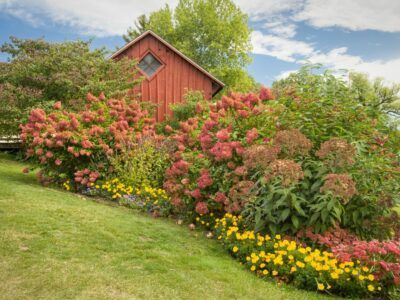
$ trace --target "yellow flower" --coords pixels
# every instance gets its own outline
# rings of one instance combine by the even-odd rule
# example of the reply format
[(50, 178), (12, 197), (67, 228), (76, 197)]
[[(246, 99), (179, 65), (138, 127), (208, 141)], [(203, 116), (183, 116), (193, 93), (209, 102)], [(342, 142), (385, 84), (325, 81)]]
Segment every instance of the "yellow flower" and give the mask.
[(280, 240), (281, 238), (281, 234), (280, 236), (279, 234), (275, 236), (275, 239)]
[(295, 272), (296, 270), (297, 272), (297, 268), (294, 266), (292, 266), (290, 272), (291, 273)]
[(318, 290), (322, 290), (321, 291), (325, 289), (325, 287), (322, 283), (318, 283)]
[(333, 272), (330, 274), (332, 279), (338, 279), (339, 277), (339, 275), (335, 272)]
[(299, 261), (296, 262), (297, 267), (302, 268), (306, 267), (305, 266), (305, 264), (303, 262)]
[(374, 275), (373, 274), (369, 274), (368, 276), (368, 280), (373, 281), (374, 279)]
[(368, 272), (369, 271), (368, 267), (365, 267), (365, 266), (361, 269), (365, 272)]
[(265, 271), (264, 269), (262, 273), (265, 275), (267, 275), (269, 273), (268, 270), (265, 269)]
[(272, 272), (273, 277), (274, 276), (278, 275), (278, 272), (274, 270)]
[(232, 250), (234, 253), (238, 252), (239, 248), (236, 246), (235, 245), (232, 249)]
[(360, 275), (359, 278), (360, 281), (362, 281), (366, 278), (362, 275)]
[(371, 292), (372, 292), (376, 289), (375, 288), (374, 286), (370, 284), (370, 285), (367, 286), (368, 290)]
[(260, 266), (260, 268), (265, 268), (266, 264), (265, 266), (265, 263), (261, 263)]
[(250, 269), (251, 271), (255, 271), (256, 270), (256, 266), (252, 265)]

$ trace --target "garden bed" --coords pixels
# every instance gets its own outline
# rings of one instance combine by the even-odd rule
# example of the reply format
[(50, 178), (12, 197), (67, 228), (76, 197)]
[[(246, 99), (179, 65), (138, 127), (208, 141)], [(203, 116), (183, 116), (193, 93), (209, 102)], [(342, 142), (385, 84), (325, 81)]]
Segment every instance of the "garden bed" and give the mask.
[(87, 198), (58, 190), (39, 186), (33, 174), (22, 174), (21, 169), (25, 166), (12, 160), (11, 156), (0, 155), (0, 257), (0, 294), (2, 299), (64, 299), (68, 298), (95, 299), (111, 298), (116, 299), (138, 298), (143, 299), (219, 299), (265, 299), (266, 296), (279, 299), (332, 299), (328, 297), (310, 292), (303, 292), (287, 286), (261, 281), (230, 258), (215, 241), (204, 238), (200, 232), (192, 232), (175, 224), (171, 220), (153, 219), (131, 210), (120, 207), (114, 207), (91, 201)]

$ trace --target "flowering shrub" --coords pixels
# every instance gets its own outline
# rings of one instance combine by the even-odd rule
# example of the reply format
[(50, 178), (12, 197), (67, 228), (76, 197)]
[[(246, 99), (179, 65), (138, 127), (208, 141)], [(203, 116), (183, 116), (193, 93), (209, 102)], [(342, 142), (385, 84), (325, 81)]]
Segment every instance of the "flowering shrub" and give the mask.
[[(327, 167), (321, 162), (321, 167), (315, 170), (308, 168), (307, 175), (308, 186), (303, 184), (304, 174), (302, 162), (309, 154), (313, 145), (311, 141), (297, 129), (278, 129), (275, 122), (282, 108), (277, 102), (271, 103), (272, 98), (260, 99), (262, 95), (272, 95), (264, 90), (259, 96), (254, 94), (233, 94), (223, 97), (216, 103), (198, 102), (198, 115), (180, 123), (180, 129), (172, 131), (171, 139), (177, 144), (173, 163), (166, 173), (164, 188), (171, 194), (176, 210), (192, 218), (195, 212), (202, 214), (213, 213), (220, 215), (225, 212), (244, 213), (249, 224), (253, 224), (256, 230), (268, 229), (273, 232), (294, 232), (308, 224), (317, 225), (321, 230), (340, 220), (343, 209), (342, 202), (336, 201), (334, 206), (329, 205), (328, 218), (323, 210), (316, 206), (320, 197), (325, 197), (328, 202), (333, 198), (341, 197), (332, 186), (330, 178)], [(306, 195), (302, 191), (317, 183), (319, 188)], [(351, 181), (350, 175), (346, 175), (347, 183)], [(310, 202), (306, 201), (307, 197), (315, 200)], [(259, 128), (253, 127), (257, 124), (263, 124)], [(313, 220), (306, 216), (314, 214)], [(330, 216), (333, 210), (336, 216)], [(341, 180), (345, 177), (338, 175)], [(274, 203), (280, 203), (279, 207)], [(327, 186), (322, 185), (326, 182)]]
[[(187, 120), (180, 120), (178, 130), (166, 125), (165, 130), (175, 144), (173, 162), (166, 172), (164, 187), (171, 195), (175, 210), (191, 219), (198, 213), (213, 213), (220, 216), (225, 212), (243, 215), (246, 222), (258, 231), (277, 233), (296, 233), (299, 229), (311, 226), (319, 233), (337, 224), (350, 228), (360, 234), (384, 237), (392, 236), (391, 226), (387, 226), (393, 204), (378, 207), (377, 203), (385, 196), (393, 201), (398, 195), (393, 191), (400, 188), (399, 174), (396, 170), (396, 159), (391, 145), (381, 159), (364, 150), (368, 141), (364, 134), (373, 128), (364, 126), (364, 132), (357, 126), (353, 134), (342, 136), (336, 129), (341, 126), (350, 110), (346, 105), (335, 107), (341, 117), (329, 127), (324, 127), (320, 136), (315, 135), (310, 124), (300, 125), (304, 118), (314, 120), (314, 111), (318, 109), (328, 113), (315, 99), (304, 99), (294, 93), (282, 96), (276, 101), (271, 90), (265, 88), (258, 94), (244, 94), (232, 93), (213, 103), (198, 100), (195, 110)], [(377, 172), (384, 169), (389, 171), (388, 181), (378, 186), (374, 180), (378, 180)], [(369, 175), (373, 181), (374, 190), (368, 181)], [(372, 172), (362, 172), (368, 166)], [(381, 124), (380, 130), (389, 130)], [(320, 120), (315, 119), (317, 126)], [(315, 116), (320, 117), (320, 111)]]
[[(376, 237), (380, 239), (391, 237), (393, 233), (393, 228), (398, 228), (400, 223), (397, 214), (392, 213), (393, 202), (400, 202), (400, 159), (399, 155), (400, 143), (400, 133), (398, 126), (388, 114), (380, 109), (387, 99), (382, 98), (384, 88), (378, 83), (374, 85), (361, 76), (349, 76), (358, 82), (353, 86), (328, 72), (315, 74), (312, 66), (304, 68), (284, 79), (274, 82), (273, 87), (273, 92), (286, 109), (282, 110), (278, 121), (281, 128), (297, 128), (312, 141), (316, 150), (315, 156), (324, 162), (324, 166), (328, 169), (327, 174), (350, 174), (355, 184), (357, 192), (346, 205), (341, 215), (341, 226), (348, 228), (365, 238)], [(316, 188), (322, 188), (319, 184)]]
[(26, 155), (33, 160), (41, 165), (42, 177), (50, 178), (53, 182), (64, 182), (68, 180), (72, 184), (84, 187), (91, 186), (100, 179), (104, 179), (104, 175), (109, 174), (113, 171), (109, 158), (119, 152), (134, 145), (144, 137), (154, 136), (153, 124), (154, 120), (150, 118), (148, 112), (142, 109), (138, 103), (115, 99), (108, 99), (102, 94), (98, 97), (88, 94), (84, 110), (76, 113), (62, 110), (61, 103), (57, 102), (54, 106), (54, 111), (48, 114), (40, 109), (33, 109), (27, 123), (21, 126), (22, 131), (21, 137), (26, 149)]
[(336, 258), (335, 253), (328, 251), (322, 251), (305, 246), (289, 239), (284, 239), (279, 235), (271, 236), (267, 234), (260, 234), (246, 228), (242, 217), (227, 213), (221, 218), (216, 220), (215, 231), (217, 237), (231, 253), (237, 259), (258, 276), (264, 278), (272, 278), (276, 280), (291, 283), (300, 288), (346, 296), (361, 297), (379, 297), (387, 294), (389, 286), (385, 282), (381, 282), (379, 277), (374, 273), (374, 269), (356, 260), (349, 259), (340, 261)]
[[(185, 211), (189, 216), (196, 212), (207, 213), (212, 212), (221, 213), (225, 211), (239, 212), (249, 199), (248, 195), (254, 184), (248, 176), (247, 167), (243, 165), (242, 160), (246, 148), (254, 144), (260, 137), (259, 131), (250, 124), (239, 129), (238, 125), (244, 125), (245, 120), (251, 115), (257, 116), (260, 112), (257, 106), (262, 104), (262, 100), (257, 95), (251, 94), (245, 95), (233, 94), (229, 96), (223, 96), (221, 100), (214, 104), (209, 103), (205, 101), (199, 102), (196, 108), (197, 115), (185, 121), (180, 121), (180, 128), (171, 135), (171, 139), (177, 144), (173, 163), (166, 173), (166, 179), (163, 186), (171, 195), (176, 209), (181, 212)], [(240, 120), (235, 127), (231, 122), (239, 115), (243, 116), (243, 124)], [(273, 97), (267, 92), (268, 97)]]

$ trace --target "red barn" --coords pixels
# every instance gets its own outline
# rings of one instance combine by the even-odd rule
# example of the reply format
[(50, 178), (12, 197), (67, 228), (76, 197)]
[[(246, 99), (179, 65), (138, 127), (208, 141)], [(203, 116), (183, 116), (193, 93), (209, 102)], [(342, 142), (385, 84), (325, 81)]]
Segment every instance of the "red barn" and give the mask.
[(112, 55), (111, 58), (116, 60), (126, 56), (138, 61), (138, 68), (144, 79), (135, 92), (139, 92), (142, 101), (149, 101), (157, 105), (156, 115), (156, 119), (160, 121), (164, 120), (166, 115), (172, 115), (168, 105), (181, 102), (187, 90), (197, 90), (202, 91), (206, 99), (210, 99), (224, 87), (223, 83), (160, 37), (151, 31), (147, 31), (127, 44)]

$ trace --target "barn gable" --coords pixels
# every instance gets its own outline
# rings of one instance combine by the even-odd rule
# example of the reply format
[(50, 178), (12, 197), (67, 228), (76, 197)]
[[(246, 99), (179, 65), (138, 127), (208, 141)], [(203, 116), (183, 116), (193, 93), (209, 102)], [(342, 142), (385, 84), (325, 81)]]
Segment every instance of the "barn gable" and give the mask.
[(172, 114), (169, 108), (170, 104), (178, 103), (183, 101), (183, 97), (187, 90), (199, 90), (203, 92), (206, 99), (210, 99), (224, 87), (224, 84), (212, 75), (153, 32), (147, 31), (120, 49), (111, 56), (112, 59), (118, 59), (124, 57), (132, 58), (137, 60), (139, 70), (145, 78), (136, 91), (141, 94), (142, 101), (150, 101), (157, 105), (156, 117), (158, 121), (164, 120), (166, 115)]

